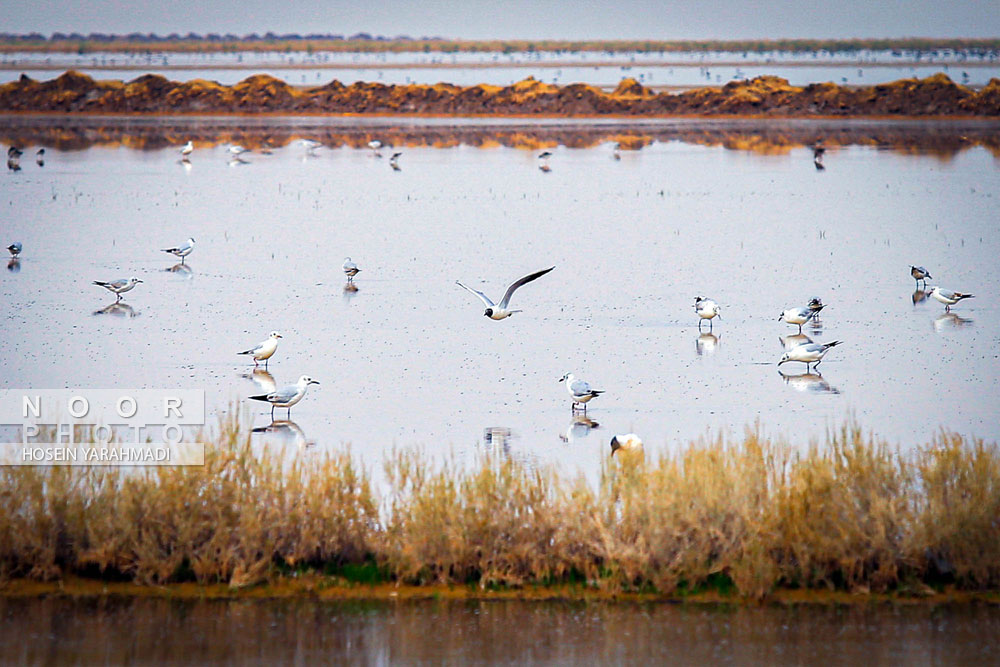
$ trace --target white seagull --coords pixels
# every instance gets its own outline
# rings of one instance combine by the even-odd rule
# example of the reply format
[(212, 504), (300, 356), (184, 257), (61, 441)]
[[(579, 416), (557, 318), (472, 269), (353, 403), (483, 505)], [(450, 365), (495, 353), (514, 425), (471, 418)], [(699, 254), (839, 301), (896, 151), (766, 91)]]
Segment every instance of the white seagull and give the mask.
[(924, 282), (926, 288), (926, 278), (933, 278), (927, 269), (921, 266), (911, 266), (911, 275), (917, 283)]
[(273, 419), (274, 408), (287, 408), (290, 417), (290, 408), (299, 402), (306, 395), (307, 387), (311, 384), (319, 384), (319, 382), (306, 375), (300, 377), (296, 384), (290, 385), (266, 394), (250, 396), (249, 399), (271, 403), (271, 414)]
[(93, 284), (103, 287), (116, 294), (117, 300), (121, 300), (121, 294), (131, 290), (139, 283), (144, 282), (136, 277), (132, 277), (127, 279), (122, 278), (107, 282), (101, 281), (93, 281)]
[(786, 310), (779, 316), (778, 320), (794, 325), (798, 325), (799, 329), (799, 333), (801, 333), (803, 324), (816, 317), (825, 306), (821, 304), (814, 308), (808, 307), (791, 308)]
[(721, 309), (717, 303), (713, 300), (698, 296), (695, 299), (694, 308), (699, 317), (699, 329), (705, 319), (710, 321), (710, 328), (714, 323), (711, 321), (716, 317), (721, 318)]
[(299, 142), (306, 150), (307, 154), (313, 155), (315, 151), (324, 146), (321, 142), (309, 139), (303, 139)]
[(233, 145), (228, 148), (228, 152), (233, 155), (237, 157), (241, 156), (245, 153), (252, 152), (246, 148), (241, 145)]
[(933, 286), (930, 291), (929, 296), (946, 305), (945, 311), (950, 311), (950, 307), (959, 301), (969, 298), (974, 298), (973, 294), (957, 292), (943, 289), (937, 286)]
[(571, 410), (577, 410), (577, 405), (581, 405), (586, 412), (586, 403), (603, 393), (603, 390), (595, 390), (585, 381), (580, 379), (576, 379), (573, 373), (566, 373), (558, 382), (565, 382), (567, 390), (571, 397), (572, 401)]
[(483, 293), (469, 287), (458, 281), (455, 283), (474, 294), (483, 302), (486, 307), (484, 315), (494, 320), (501, 320), (506, 318), (516, 312), (523, 312), (519, 310), (508, 310), (508, 306), (513, 293), (520, 287), (540, 277), (553, 270), (555, 266), (530, 274), (520, 279), (509, 285), (504, 295), (499, 304), (495, 304)]
[(260, 361), (264, 361), (266, 369), (268, 361), (276, 351), (278, 344), (278, 339), (283, 338), (278, 332), (272, 331), (267, 339), (256, 346), (247, 350), (237, 353), (240, 355), (252, 355), (256, 367)]
[(614, 436), (610, 441), (611, 453), (612, 457), (617, 451), (630, 452), (640, 452), (643, 448), (643, 444), (640, 438), (633, 432), (628, 434)]
[(352, 261), (350, 257), (345, 258), (342, 268), (348, 279), (348, 283), (353, 282), (353, 279), (361, 270), (356, 263)]
[(794, 361), (806, 363), (807, 372), (811, 363), (814, 367), (817, 367), (828, 350), (842, 343), (842, 341), (832, 341), (828, 343), (805, 343), (794, 347), (784, 353), (779, 361), (778, 366), (790, 361)]
[(380, 140), (375, 139), (370, 141), (367, 143), (368, 147), (372, 150), (375, 156), (380, 156), (379, 150), (383, 145)]
[(161, 250), (181, 258), (183, 264), (185, 259), (193, 250), (196, 241), (192, 238), (188, 238), (186, 242), (175, 247), (164, 249)]
[(193, 142), (190, 139), (180, 150), (180, 154), (182, 155), (182, 159), (187, 159), (189, 155), (193, 152), (194, 148)]

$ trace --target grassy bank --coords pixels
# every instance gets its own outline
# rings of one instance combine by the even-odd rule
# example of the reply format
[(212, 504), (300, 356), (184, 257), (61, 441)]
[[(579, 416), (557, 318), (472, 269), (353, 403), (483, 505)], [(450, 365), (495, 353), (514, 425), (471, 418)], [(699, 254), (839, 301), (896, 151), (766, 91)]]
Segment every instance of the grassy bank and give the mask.
[(398, 451), (386, 464), (388, 487), (380, 496), (347, 453), (289, 460), (277, 452), (252, 452), (249, 435), (234, 422), (226, 424), (207, 453), (205, 467), (156, 468), (140, 474), (97, 468), (2, 468), (0, 476), (0, 590), (38, 592), (93, 582), (129, 590), (152, 585), (217, 590), (317, 592), (363, 586), (386, 592), (464, 590), (532, 597), (540, 590), (606, 596), (763, 598), (826, 595), (932, 596), (995, 593), (1000, 587), (1000, 450), (994, 445), (943, 434), (927, 445), (899, 450), (845, 427), (825, 445), (800, 450), (750, 434), (739, 442), (694, 443), (673, 455), (607, 459), (598, 489), (551, 468), (530, 469), (505, 459), (485, 458), (475, 466), (434, 465), (418, 451)]

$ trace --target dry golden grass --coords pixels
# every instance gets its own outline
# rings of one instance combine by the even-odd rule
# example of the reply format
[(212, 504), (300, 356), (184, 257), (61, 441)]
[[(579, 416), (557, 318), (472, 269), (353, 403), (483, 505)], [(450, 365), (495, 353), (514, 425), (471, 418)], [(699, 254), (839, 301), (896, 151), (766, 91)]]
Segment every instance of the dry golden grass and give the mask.
[(401, 584), (474, 584), (487, 588), (572, 583), (606, 591), (642, 591), (673, 595), (714, 589), (755, 599), (790, 588), (919, 594), (945, 584), (969, 590), (1000, 589), (1000, 452), (998, 446), (943, 433), (928, 445), (899, 450), (849, 426), (830, 436), (827, 444), (801, 449), (748, 432), (742, 440), (698, 442), (652, 461), (637, 451), (606, 459), (598, 488), (549, 468), (532, 468), (502, 458), (486, 457), (473, 466), (435, 465), (418, 450), (396, 451), (386, 463), (387, 489), (376, 495), (365, 472), (345, 453), (304, 458), (252, 447), (249, 435), (235, 420), (223, 424), (201, 467), (152, 468), (140, 473), (104, 468), (0, 467), (0, 579), (52, 580), (71, 575), (157, 584), (180, 581), (247, 586), (303, 569), (368, 581), (394, 581)]

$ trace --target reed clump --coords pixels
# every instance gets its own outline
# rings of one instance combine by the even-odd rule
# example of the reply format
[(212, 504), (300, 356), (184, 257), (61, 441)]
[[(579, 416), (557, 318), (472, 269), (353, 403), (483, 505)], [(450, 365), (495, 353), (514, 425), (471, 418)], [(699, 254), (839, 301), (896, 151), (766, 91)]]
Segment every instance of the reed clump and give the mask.
[(674, 596), (711, 590), (758, 599), (788, 588), (914, 594), (945, 586), (969, 590), (1000, 590), (1000, 452), (997, 445), (943, 433), (924, 446), (896, 448), (850, 425), (828, 436), (826, 444), (799, 448), (750, 431), (741, 439), (703, 440), (655, 458), (636, 452), (605, 459), (597, 487), (550, 467), (532, 467), (498, 456), (485, 456), (473, 465), (437, 464), (418, 450), (396, 450), (385, 463), (386, 485), (376, 493), (368, 474), (346, 453), (302, 457), (251, 445), (249, 434), (235, 420), (225, 423), (208, 449), (204, 467), (152, 468), (139, 472), (110, 468), (0, 467), (0, 581), (21, 578), (51, 580), (71, 575), (157, 584), (185, 581), (245, 586), (308, 570), (340, 580), (512, 587), (567, 584), (613, 592), (638, 591)]

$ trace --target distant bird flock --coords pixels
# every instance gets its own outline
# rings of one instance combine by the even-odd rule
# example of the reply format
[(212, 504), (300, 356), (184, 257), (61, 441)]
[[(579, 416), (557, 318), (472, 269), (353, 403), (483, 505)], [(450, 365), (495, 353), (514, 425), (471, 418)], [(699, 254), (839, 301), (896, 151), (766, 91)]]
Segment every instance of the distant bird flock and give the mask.
[[(790, 362), (806, 363), (806, 371), (816, 370), (830, 350), (843, 343), (839, 340), (817, 344), (802, 333), (803, 324), (818, 321), (820, 313), (826, 306), (819, 297), (814, 297), (804, 306), (787, 308), (780, 313), (778, 321), (798, 327), (798, 333), (781, 338), (785, 351), (777, 363), (779, 367)], [(523, 311), (509, 308), (515, 291), (555, 270), (553, 266), (529, 274), (511, 283), (497, 304), (483, 293), (459, 281), (455, 283), (475, 296), (485, 305), (483, 315), (494, 321), (504, 320)], [(284, 408), (289, 412), (306, 394), (308, 386), (320, 383), (304, 374), (295, 384), (248, 398), (270, 404), (272, 420), (275, 408)], [(921, 301), (928, 296), (945, 305), (945, 312), (950, 312), (952, 306), (975, 295), (934, 286), (925, 292), (920, 292), (921, 284), (926, 291), (926, 280), (934, 277), (924, 266), (910, 266), (910, 275), (915, 280)], [(565, 385), (574, 415), (579, 411), (585, 414), (589, 402), (604, 393), (570, 372), (558, 379)], [(281, 334), (273, 330), (264, 341), (237, 354), (251, 356), (256, 369), (262, 361), (265, 369), (277, 350)], [(98, 312), (111, 312), (114, 307), (125, 307), (122, 295), (133, 290), (142, 280), (136, 277), (92, 282), (116, 295), (116, 303)], [(710, 331), (714, 326), (714, 319), (721, 319), (721, 307), (715, 300), (698, 295), (693, 302), (700, 330), (707, 321)], [(642, 442), (636, 434), (615, 435), (611, 441), (612, 456), (618, 452), (642, 452)], [(195, 238), (189, 237), (184, 243), (161, 250), (180, 259), (182, 265), (195, 248)], [(362, 269), (348, 256), (341, 265), (350, 289), (355, 291), (354, 280)], [(7, 150), (8, 167), (14, 171), (20, 170), (19, 161), (24, 152), (14, 145)], [(826, 149), (818, 142), (813, 149), (813, 158), (817, 169), (824, 170), (823, 159)], [(239, 145), (229, 145), (226, 152), (237, 162), (251, 150)], [(22, 243), (14, 242), (7, 246), (12, 263), (19, 262), (23, 249)], [(324, 146), (319, 141), (304, 139), (299, 142), (309, 156)], [(548, 171), (552, 152), (544, 151), (537, 156), (542, 171)], [(180, 149), (183, 163), (188, 161), (195, 148), (191, 140)], [(383, 143), (375, 138), (367, 143), (374, 156), (379, 157)], [(390, 159), (390, 166), (396, 171), (402, 152), (394, 152)], [(43, 147), (36, 152), (36, 162), (43, 167), (45, 151)], [(581, 415), (585, 430), (598, 425)], [(615, 160), (620, 160), (620, 146), (615, 143), (613, 155)], [(919, 301), (915, 293), (914, 304)]]

